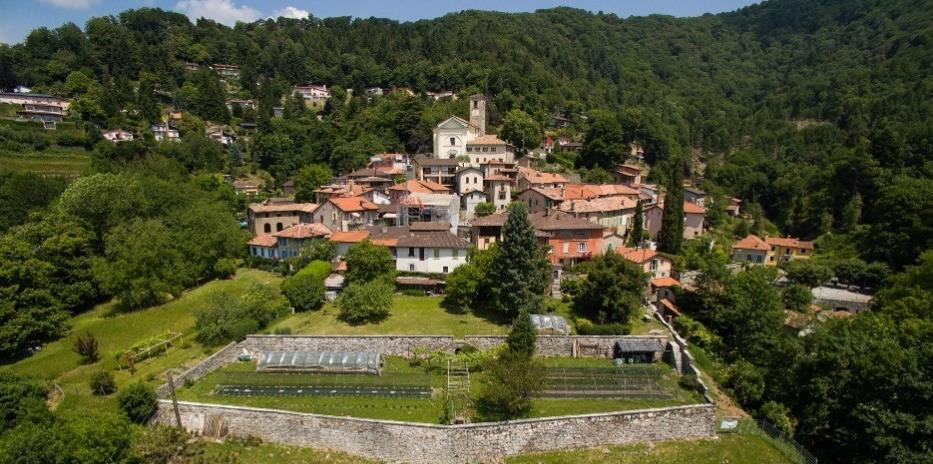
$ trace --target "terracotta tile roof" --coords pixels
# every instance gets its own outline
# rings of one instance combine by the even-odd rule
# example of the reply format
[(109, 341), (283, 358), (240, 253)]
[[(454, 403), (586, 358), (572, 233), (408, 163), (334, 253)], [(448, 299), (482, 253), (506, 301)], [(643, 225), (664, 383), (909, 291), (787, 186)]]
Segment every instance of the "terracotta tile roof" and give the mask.
[(331, 197), (328, 201), (333, 204), (339, 209), (344, 212), (351, 212), (374, 211), (378, 211), (378, 206), (363, 197)]
[(560, 174), (543, 172), (530, 168), (518, 166), (519, 175), (525, 178), (531, 185), (561, 183), (566, 183), (567, 179)]
[(583, 213), (610, 212), (630, 209), (635, 210), (637, 202), (631, 198), (620, 196), (615, 197), (606, 197), (587, 200), (572, 200), (562, 202), (558, 207), (560, 211), (571, 213)]
[(603, 226), (585, 219), (577, 218), (565, 213), (557, 211), (551, 211), (549, 212), (542, 212), (529, 215), (530, 220), (535, 228), (544, 231), (567, 230), (602, 230)]
[(641, 168), (631, 165), (622, 164), (617, 166), (615, 170), (616, 172), (628, 175), (637, 175), (641, 173)]
[(654, 250), (643, 248), (634, 248), (622, 247), (615, 250), (618, 254), (622, 255), (625, 259), (638, 264), (642, 264), (658, 256), (658, 253)]
[(734, 243), (732, 249), (764, 251), (769, 251), (770, 247), (768, 244), (756, 235), (751, 234)]
[(514, 180), (515, 179), (509, 178), (511, 177), (495, 174), (491, 175), (489, 175), (484, 178), (484, 182), (491, 181), (505, 181), (510, 182)]
[(694, 203), (688, 202), (684, 202), (683, 210), (685, 214), (705, 214), (705, 209)]
[(649, 282), (651, 286), (658, 288), (676, 286), (680, 286), (680, 282), (672, 277), (664, 277), (660, 278), (651, 279)]
[(422, 166), (459, 166), (459, 162), (457, 159), (445, 158), (439, 158), (427, 157), (421, 156), (423, 157), (416, 157), (414, 160), (416, 163)]
[(420, 193), (445, 193), (450, 191), (450, 189), (443, 185), (432, 181), (416, 180), (409, 180), (389, 187), (389, 190), (400, 191), (405, 191), (411, 193), (419, 192)]
[(273, 237), (286, 238), (301, 239), (319, 237), (327, 237), (331, 235), (331, 230), (322, 224), (314, 223), (301, 223), (276, 233), (272, 234)]
[(314, 190), (314, 193), (318, 193), (325, 194), (343, 196), (358, 196), (371, 190), (370, 188), (359, 184), (338, 184), (322, 186), (318, 189)]
[(277, 202), (267, 202), (269, 201), (261, 203), (253, 203), (248, 206), (249, 210), (255, 213), (284, 212), (299, 212), (312, 213), (317, 209), (319, 205), (312, 203)]
[(365, 230), (361, 230), (357, 231), (350, 231), (346, 232), (338, 231), (333, 232), (329, 238), (331, 241), (341, 243), (358, 243), (369, 237), (369, 232)]
[[(683, 208), (684, 214), (705, 214), (705, 209), (696, 204), (689, 202), (683, 202)], [(664, 207), (664, 201), (660, 201), (654, 205), (649, 206), (648, 208), (656, 207), (663, 209)]]
[(442, 232), (418, 232), (398, 238), (395, 246), (402, 247), (415, 247), (438, 248), (465, 249), (470, 248), (470, 243), (448, 231)]
[(583, 188), (591, 192), (599, 197), (610, 196), (638, 196), (641, 192), (631, 187), (620, 184), (585, 184)]
[(809, 249), (813, 249), (814, 246), (812, 241), (803, 241), (796, 238), (788, 237), (783, 238), (779, 237), (769, 237), (764, 240), (768, 245), (775, 246), (779, 246), (788, 248)]
[(468, 145), (507, 145), (507, 142), (503, 141), (493, 134), (486, 134), (476, 138), (466, 143)]
[(263, 247), (273, 247), (277, 245), (277, 239), (271, 235), (260, 235), (251, 239), (248, 243), (248, 245), (251, 245)]
[(449, 223), (433, 222), (416, 222), (409, 225), (410, 231), (448, 231), (451, 227)]
[(471, 226), (476, 227), (502, 227), (508, 218), (508, 212), (504, 211), (500, 212), (484, 216), (477, 217), (472, 220)]
[(668, 309), (669, 311), (678, 316), (682, 316), (682, 313), (677, 306), (673, 302), (666, 298), (662, 298), (660, 301), (661, 305)]

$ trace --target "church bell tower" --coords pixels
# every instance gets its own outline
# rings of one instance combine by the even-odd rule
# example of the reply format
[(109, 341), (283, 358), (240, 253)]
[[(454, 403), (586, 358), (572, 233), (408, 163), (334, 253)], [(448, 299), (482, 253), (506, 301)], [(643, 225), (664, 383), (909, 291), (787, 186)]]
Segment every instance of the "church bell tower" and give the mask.
[(477, 129), (477, 137), (485, 136), (486, 110), (486, 97), (480, 94), (477, 94), (470, 97), (469, 103), (470, 107), (470, 118), (469, 122)]

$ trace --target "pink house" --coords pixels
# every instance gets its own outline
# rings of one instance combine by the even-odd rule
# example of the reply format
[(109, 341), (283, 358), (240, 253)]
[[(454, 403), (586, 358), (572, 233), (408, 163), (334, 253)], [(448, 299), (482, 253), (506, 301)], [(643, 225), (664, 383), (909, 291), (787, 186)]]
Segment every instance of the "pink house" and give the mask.
[(625, 247), (616, 249), (615, 252), (623, 256), (625, 259), (638, 265), (643, 269), (645, 273), (649, 274), (651, 279), (656, 279), (670, 277), (672, 269), (672, 261), (668, 258), (659, 254), (655, 250), (640, 248), (628, 248)]
[[(684, 226), (683, 235), (684, 239), (692, 239), (701, 236), (703, 233), (705, 213), (705, 209), (693, 203), (688, 202), (684, 202)], [(661, 229), (661, 224), (663, 213), (663, 203), (657, 203), (646, 208), (644, 221), (646, 230), (648, 231), (652, 240), (656, 240)]]

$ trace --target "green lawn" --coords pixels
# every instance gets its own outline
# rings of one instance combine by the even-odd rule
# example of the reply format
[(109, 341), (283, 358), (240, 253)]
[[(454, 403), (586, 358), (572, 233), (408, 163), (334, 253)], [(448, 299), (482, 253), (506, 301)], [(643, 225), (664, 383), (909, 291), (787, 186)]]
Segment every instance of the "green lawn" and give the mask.
[(82, 149), (75, 149), (51, 148), (43, 152), (21, 153), (0, 153), (0, 166), (10, 170), (32, 172), (41, 174), (74, 176), (86, 173), (90, 170), (91, 157)]
[[(265, 272), (242, 268), (234, 279), (213, 281), (186, 293), (176, 300), (161, 306), (124, 314), (113, 315), (113, 303), (102, 304), (87, 312), (72, 318), (69, 334), (63, 339), (47, 344), (35, 355), (4, 367), (21, 374), (47, 380), (59, 385), (65, 391), (66, 405), (78, 402), (88, 401), (92, 403), (101, 399), (90, 397), (88, 382), (90, 374), (101, 369), (112, 370), (116, 367), (115, 352), (128, 348), (137, 342), (169, 330), (182, 333), (182, 337), (167, 352), (139, 363), (135, 374), (131, 374), (126, 370), (115, 371), (115, 376), (119, 387), (138, 381), (146, 381), (153, 385), (164, 382), (163, 374), (166, 370), (190, 366), (209, 352), (194, 341), (194, 311), (202, 305), (212, 293), (222, 290), (244, 292), (254, 283), (272, 284), (277, 289), (280, 278)], [(89, 365), (81, 365), (77, 354), (71, 350), (71, 344), (76, 335), (88, 331), (98, 339), (101, 360)]]
[(221, 443), (207, 442), (205, 446), (205, 462), (221, 462), (231, 464), (353, 464), (374, 463), (378, 462), (337, 452), (295, 447), (266, 443), (251, 446), (237, 440), (229, 440)]
[(274, 328), (288, 328), (295, 334), (322, 334), (339, 335), (348, 334), (450, 335), (454, 336), (504, 334), (508, 331), (507, 321), (499, 315), (493, 315), (488, 318), (470, 314), (458, 314), (447, 311), (440, 306), (442, 297), (394, 295), (390, 316), (385, 320), (374, 324), (350, 325), (337, 318), (339, 310), (332, 304), (327, 304), (322, 310), (297, 314), (274, 326)]
[(791, 463), (781, 453), (768, 442), (760, 437), (733, 434), (722, 436), (716, 440), (682, 441), (669, 441), (657, 443), (628, 445), (519, 456), (508, 458), (504, 462), (511, 464), (569, 464), (573, 463), (606, 464), (722, 464), (730, 463), (781, 464)]

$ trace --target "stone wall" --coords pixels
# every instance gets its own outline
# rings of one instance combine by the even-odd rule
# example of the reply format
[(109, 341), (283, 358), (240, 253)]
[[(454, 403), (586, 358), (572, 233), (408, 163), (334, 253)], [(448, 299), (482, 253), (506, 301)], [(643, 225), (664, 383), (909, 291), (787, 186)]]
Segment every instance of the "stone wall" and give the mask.
[[(232, 342), (223, 348), (189, 369), (176, 376), (174, 380), (176, 388), (184, 383), (186, 380), (195, 381), (215, 370), (223, 366), (235, 362), (241, 350), (236, 342)], [(170, 393), (170, 389), (167, 383), (158, 386), (156, 392), (159, 397), (167, 397)]]
[[(397, 462), (453, 464), (493, 460), (510, 455), (575, 448), (668, 440), (708, 438), (715, 435), (715, 415), (713, 405), (697, 405), (623, 412), (463, 425), (433, 425), (339, 417), (252, 408), (180, 402), (179, 409), (184, 427), (196, 433), (221, 430), (225, 436), (254, 436), (270, 442), (340, 451), (369, 458)], [(171, 402), (163, 400), (153, 421), (164, 424), (174, 424), (174, 418)]]
[[(264, 351), (375, 351), (384, 355), (409, 357), (415, 348), (422, 347), (430, 350), (453, 350), (460, 341), (451, 336), (401, 336), (385, 335), (363, 336), (264, 335), (249, 335), (245, 341), (240, 343), (240, 348), (252, 353)], [(660, 339), (667, 343), (668, 337), (662, 336), (583, 336), (561, 335), (540, 335), (537, 344), (537, 353), (542, 356), (588, 356), (611, 357), (614, 343), (621, 338), (641, 338)], [(490, 349), (505, 342), (506, 336), (465, 336), (461, 341), (482, 350)], [(586, 350), (580, 347), (593, 347)]]
[(410, 357), (414, 349), (418, 347), (423, 347), (429, 350), (446, 349), (453, 345), (454, 340), (453, 336), (437, 336), (429, 335), (421, 336), (363, 335), (355, 336), (271, 335), (251, 335), (239, 345), (250, 353), (265, 351), (371, 351), (388, 356)]

